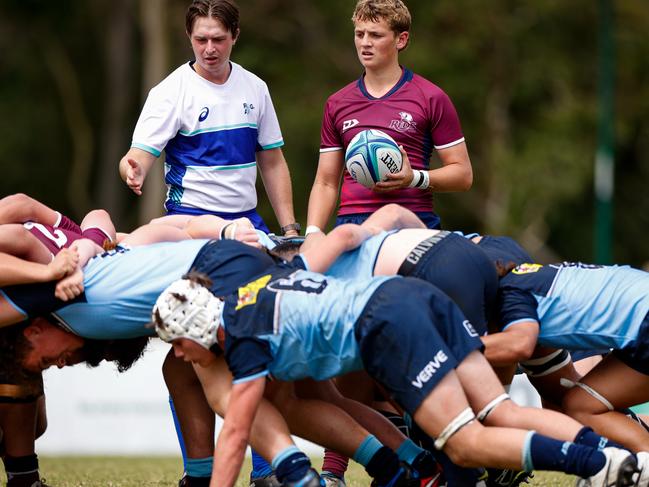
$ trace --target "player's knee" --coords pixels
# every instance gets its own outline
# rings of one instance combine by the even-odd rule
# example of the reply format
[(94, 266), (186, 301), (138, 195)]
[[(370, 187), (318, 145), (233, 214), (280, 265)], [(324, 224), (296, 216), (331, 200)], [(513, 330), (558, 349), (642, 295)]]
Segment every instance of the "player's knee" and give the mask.
[(516, 418), (521, 411), (521, 409), (518, 405), (508, 398), (508, 399), (501, 402), (492, 409), (489, 412), (482, 422), (485, 426), (504, 426), (512, 422), (514, 418)]
[(562, 402), (562, 408), (565, 413), (570, 416), (581, 422), (583, 422), (590, 416), (608, 411), (609, 409), (602, 403), (580, 388), (576, 387), (568, 390), (564, 396)]

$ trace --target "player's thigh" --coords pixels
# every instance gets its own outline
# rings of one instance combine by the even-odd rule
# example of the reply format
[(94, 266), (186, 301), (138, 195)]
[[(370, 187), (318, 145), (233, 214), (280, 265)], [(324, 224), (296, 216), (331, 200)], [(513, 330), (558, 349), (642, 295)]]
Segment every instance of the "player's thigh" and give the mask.
[[(649, 401), (649, 375), (634, 369), (620, 360), (613, 353), (606, 357), (580, 380), (602, 396), (616, 408), (628, 407)], [(585, 391), (578, 387), (573, 387), (564, 396), (563, 405), (566, 410), (575, 411), (605, 412), (608, 408), (601, 402)]]
[(476, 411), (480, 410), (494, 399), (505, 392), (504, 387), (482, 353), (478, 351), (473, 351), (463, 359), (456, 368), (457, 375), (468, 400), (472, 408)]

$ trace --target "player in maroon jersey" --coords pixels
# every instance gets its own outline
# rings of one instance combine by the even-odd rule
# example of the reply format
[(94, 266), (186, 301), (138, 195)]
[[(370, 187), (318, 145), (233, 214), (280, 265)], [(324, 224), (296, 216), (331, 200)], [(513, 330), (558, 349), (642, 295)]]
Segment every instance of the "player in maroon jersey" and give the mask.
[[(371, 213), (387, 203), (397, 203), (418, 214), (429, 228), (438, 228), (440, 219), (433, 211), (431, 192), (467, 191), (472, 185), (472, 168), (457, 113), (448, 96), (434, 84), (399, 64), (399, 53), (408, 46), (411, 21), (410, 13), (401, 0), (358, 0), (353, 16), (355, 44), (359, 60), (365, 70), (361, 77), (332, 95), (326, 103), (321, 132), (321, 143), (317, 174), (310, 196), (307, 221), (311, 232), (324, 228), (335, 207), (341, 178), (344, 172), (337, 223), (360, 223)], [(407, 153), (402, 171), (390, 176), (390, 180), (377, 184), (372, 191), (357, 183), (344, 170), (344, 150), (356, 133), (366, 129), (378, 129), (390, 135)], [(434, 148), (441, 162), (441, 167), (433, 169), (429, 168), (429, 159)]]
[(80, 226), (67, 217), (26, 195), (20, 193), (8, 196), (0, 200), (0, 251), (34, 262), (49, 263), (56, 254), (63, 248), (69, 248), (74, 241), (83, 238), (87, 238), (101, 246), (106, 240), (113, 241), (115, 237), (115, 228), (107, 212), (103, 210), (92, 210), (84, 218)]

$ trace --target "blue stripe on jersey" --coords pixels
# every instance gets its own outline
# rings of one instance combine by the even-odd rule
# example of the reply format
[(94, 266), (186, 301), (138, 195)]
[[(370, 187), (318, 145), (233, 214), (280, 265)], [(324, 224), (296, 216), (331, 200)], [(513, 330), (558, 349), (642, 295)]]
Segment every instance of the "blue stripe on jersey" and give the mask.
[(179, 131), (180, 135), (191, 137), (203, 133), (216, 132), (224, 130), (231, 130), (241, 128), (250, 128), (257, 129), (257, 124), (249, 123), (243, 123), (239, 124), (225, 125), (224, 126), (204, 128), (190, 132), (186, 131)]
[(0, 290), (0, 295), (17, 311), (23, 315), (24, 315), (25, 319), (29, 318), (28, 317), (28, 313), (10, 299), (8, 295), (1, 289)]
[(263, 371), (240, 379), (236, 379), (231, 382), (234, 384), (243, 383), (251, 381), (256, 379), (262, 377), (269, 375), (270, 371), (266, 369), (266, 370)]
[(152, 147), (142, 144), (136, 143), (132, 143), (131, 147), (137, 148), (143, 150), (152, 154), (158, 157), (160, 156), (161, 152)]
[(171, 165), (212, 167), (217, 166), (235, 166), (250, 163), (255, 160), (255, 150), (257, 146), (257, 128), (245, 126), (232, 129), (197, 133), (191, 136), (178, 134), (166, 145), (167, 163)]

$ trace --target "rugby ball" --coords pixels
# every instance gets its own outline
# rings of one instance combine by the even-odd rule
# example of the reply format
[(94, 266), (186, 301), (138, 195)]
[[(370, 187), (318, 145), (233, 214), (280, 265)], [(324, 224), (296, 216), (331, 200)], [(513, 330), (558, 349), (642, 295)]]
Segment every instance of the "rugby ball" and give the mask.
[(402, 157), (397, 143), (387, 134), (379, 130), (369, 129), (357, 133), (346, 148), (345, 161), (346, 169), (354, 180), (368, 188), (372, 188), (376, 183), (387, 179), (387, 174), (396, 173), (402, 169)]

